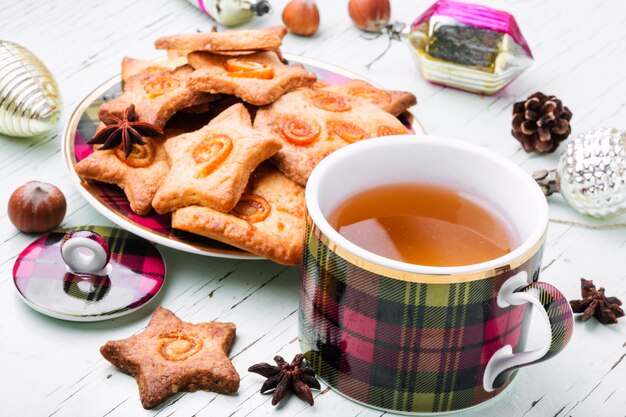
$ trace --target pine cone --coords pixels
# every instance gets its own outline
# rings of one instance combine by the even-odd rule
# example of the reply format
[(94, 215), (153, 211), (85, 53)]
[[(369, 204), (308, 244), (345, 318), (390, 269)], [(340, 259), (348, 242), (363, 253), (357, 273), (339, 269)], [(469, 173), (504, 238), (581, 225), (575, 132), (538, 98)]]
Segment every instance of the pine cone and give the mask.
[(555, 151), (561, 142), (567, 138), (571, 132), (570, 122), (573, 113), (567, 108), (563, 106), (561, 101), (554, 96), (547, 96), (539, 91), (529, 97), (524, 101), (515, 103), (513, 108), (512, 135), (520, 142), (526, 152), (537, 151), (543, 153), (551, 153)]

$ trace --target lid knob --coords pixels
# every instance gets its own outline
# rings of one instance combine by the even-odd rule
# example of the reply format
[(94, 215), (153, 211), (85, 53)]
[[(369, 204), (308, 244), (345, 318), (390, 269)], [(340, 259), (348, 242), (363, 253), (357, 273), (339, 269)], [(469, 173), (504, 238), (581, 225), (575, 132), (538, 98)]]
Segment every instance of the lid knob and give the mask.
[(61, 255), (66, 265), (71, 272), (78, 274), (107, 275), (107, 268), (110, 258), (110, 250), (106, 240), (100, 235), (92, 231), (86, 230), (78, 230), (65, 235), (61, 245)]

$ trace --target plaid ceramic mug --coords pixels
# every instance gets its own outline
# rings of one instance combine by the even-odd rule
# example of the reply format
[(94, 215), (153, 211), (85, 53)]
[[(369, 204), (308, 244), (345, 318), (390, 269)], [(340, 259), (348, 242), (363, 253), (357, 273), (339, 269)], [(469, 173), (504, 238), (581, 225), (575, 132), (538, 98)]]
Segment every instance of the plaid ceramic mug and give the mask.
[[(480, 147), (456, 140), (426, 136), (396, 136), (359, 142), (333, 153), (317, 166), (309, 179), (306, 192), (307, 226), (301, 277), (299, 331), (303, 352), (320, 377), (333, 388), (351, 399), (376, 408), (408, 413), (448, 412), (476, 406), (498, 395), (514, 378), (518, 368), (548, 359), (563, 349), (570, 339), (573, 329), (572, 312), (566, 298), (554, 287), (538, 280), (548, 221), (548, 212), (545, 197), (529, 175), (507, 159)], [(494, 206), (509, 219), (521, 243), (505, 256), (478, 264), (453, 267), (428, 267), (395, 261), (364, 250), (340, 235), (326, 220), (335, 207), (355, 193), (382, 185), (410, 181), (428, 182), (459, 189), (482, 198)], [(531, 324), (550, 328), (540, 349), (525, 349), (533, 304), (542, 319)]]

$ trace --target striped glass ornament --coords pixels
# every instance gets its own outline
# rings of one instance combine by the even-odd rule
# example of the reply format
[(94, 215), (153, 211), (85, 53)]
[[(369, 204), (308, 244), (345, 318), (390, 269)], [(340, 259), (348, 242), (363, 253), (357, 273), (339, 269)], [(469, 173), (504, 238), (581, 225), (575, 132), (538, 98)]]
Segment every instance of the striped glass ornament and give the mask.
[(62, 100), (56, 83), (52, 75), (42, 62), (26, 48), (12, 42), (0, 40), (0, 134), (18, 137), (29, 137), (48, 132), (56, 126), (62, 111)]

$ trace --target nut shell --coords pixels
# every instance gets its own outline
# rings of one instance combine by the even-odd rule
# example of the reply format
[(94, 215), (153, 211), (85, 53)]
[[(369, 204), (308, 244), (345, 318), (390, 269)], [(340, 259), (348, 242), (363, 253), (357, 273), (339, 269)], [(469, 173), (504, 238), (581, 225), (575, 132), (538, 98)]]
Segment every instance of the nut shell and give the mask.
[(67, 207), (65, 196), (56, 186), (50, 184), (37, 181), (30, 181), (16, 189), (10, 197), (8, 202), (7, 213), (10, 220), (15, 226), (19, 230), (25, 233), (41, 233), (50, 231), (56, 228), (62, 221), (65, 215)]
[(349, 15), (357, 27), (363, 30), (371, 32), (379, 32), (389, 23), (391, 11), (389, 0), (350, 0), (348, 6)]
[(311, 36), (316, 33), (319, 26), (320, 18), (317, 6), (314, 0), (291, 0), (285, 7), (282, 14), (282, 19), (285, 24), (291, 33), (301, 36)]

